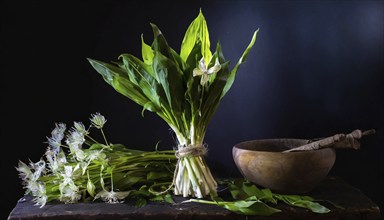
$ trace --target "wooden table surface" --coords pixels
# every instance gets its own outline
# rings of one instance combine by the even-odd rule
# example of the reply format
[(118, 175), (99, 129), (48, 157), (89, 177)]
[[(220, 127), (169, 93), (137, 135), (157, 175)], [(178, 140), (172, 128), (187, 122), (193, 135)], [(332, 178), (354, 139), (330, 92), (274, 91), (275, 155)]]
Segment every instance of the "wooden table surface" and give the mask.
[[(268, 217), (262, 216), (246, 216), (233, 213), (217, 206), (194, 203), (186, 203), (173, 205), (164, 203), (152, 203), (142, 207), (138, 208), (127, 203), (113, 204), (108, 204), (100, 202), (71, 204), (54, 203), (50, 203), (41, 208), (33, 205), (31, 196), (26, 196), (20, 199), (15, 207), (9, 215), (8, 220), (39, 220), (52, 219), (59, 220), (63, 219), (84, 220), (114, 219), (115, 220), (124, 219), (128, 220), (139, 219), (218, 219), (222, 220), (231, 219), (243, 219), (254, 220), (258, 219), (262, 220), (267, 219), (343, 219), (347, 220), (368, 219), (381, 219), (379, 207), (369, 198), (363, 194), (360, 190), (350, 185), (340, 178), (336, 177), (328, 177), (313, 190), (307, 194), (317, 199), (328, 200), (345, 208), (343, 209), (337, 208), (327, 203), (321, 203), (329, 208), (332, 212), (325, 214), (316, 214), (306, 209), (293, 207), (280, 203), (276, 206), (283, 211)], [(176, 202), (181, 202), (184, 198), (178, 197), (174, 197)]]

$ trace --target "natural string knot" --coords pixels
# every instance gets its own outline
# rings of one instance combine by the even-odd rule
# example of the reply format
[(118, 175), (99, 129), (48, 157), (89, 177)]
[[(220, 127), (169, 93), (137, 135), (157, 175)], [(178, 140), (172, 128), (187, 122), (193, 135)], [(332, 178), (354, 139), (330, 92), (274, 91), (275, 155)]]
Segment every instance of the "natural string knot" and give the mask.
[(206, 151), (208, 151), (206, 146), (202, 144), (197, 144), (197, 145), (179, 146), (177, 151), (175, 153), (176, 157), (180, 159), (180, 158), (192, 156), (192, 157), (203, 156), (208, 152)]

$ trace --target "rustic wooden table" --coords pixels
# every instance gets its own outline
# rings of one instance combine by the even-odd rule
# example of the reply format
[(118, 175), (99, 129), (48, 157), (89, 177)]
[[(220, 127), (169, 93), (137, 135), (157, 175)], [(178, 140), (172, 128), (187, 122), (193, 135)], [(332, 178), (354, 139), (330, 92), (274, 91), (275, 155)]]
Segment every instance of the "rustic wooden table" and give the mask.
[[(20, 199), (15, 207), (9, 215), (8, 220), (41, 220), (52, 219), (59, 220), (64, 219), (83, 220), (90, 219), (94, 220), (105, 219), (112, 219), (116, 220), (121, 219), (131, 220), (136, 219), (218, 219), (222, 220), (229, 219), (246, 219), (250, 220), (263, 219), (343, 219), (347, 220), (368, 219), (381, 219), (379, 207), (359, 190), (337, 177), (327, 177), (318, 187), (308, 194), (309, 195), (322, 200), (329, 200), (345, 208), (343, 209), (337, 208), (327, 203), (322, 204), (331, 209), (331, 212), (326, 214), (316, 214), (305, 209), (288, 206), (284, 204), (278, 204), (277, 207), (283, 211), (268, 217), (260, 216), (245, 216), (236, 214), (222, 208), (212, 205), (206, 205), (194, 203), (185, 203), (176, 205), (153, 203), (140, 208), (134, 206), (126, 203), (116, 204), (109, 204), (96, 202), (90, 203), (67, 204), (55, 203), (48, 204), (42, 208), (32, 205), (31, 197), (27, 196)], [(180, 197), (175, 197), (175, 201), (179, 202), (184, 199)]]

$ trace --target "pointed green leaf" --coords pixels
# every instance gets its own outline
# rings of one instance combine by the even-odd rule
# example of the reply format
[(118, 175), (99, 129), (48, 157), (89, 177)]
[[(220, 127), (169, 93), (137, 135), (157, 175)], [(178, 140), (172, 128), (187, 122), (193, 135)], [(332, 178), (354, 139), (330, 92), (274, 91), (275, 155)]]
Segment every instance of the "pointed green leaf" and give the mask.
[(152, 112), (156, 111), (154, 106), (152, 102), (150, 101), (148, 101), (143, 107), (141, 114), (142, 114), (142, 117), (144, 117), (144, 114), (145, 110), (151, 111)]
[(199, 13), (199, 14), (190, 25), (187, 30), (183, 39), (181, 47), (180, 55), (183, 60), (186, 61), (190, 55), (195, 45), (199, 42), (201, 43), (201, 54), (206, 62), (207, 63), (211, 60), (212, 54), (210, 50), (210, 45), (209, 34), (208, 30), (207, 23), (203, 15), (201, 9)]
[(135, 85), (125, 77), (115, 76), (112, 82), (112, 85), (116, 91), (129, 98), (138, 104), (142, 106), (144, 106), (148, 101), (148, 100), (144, 94), (142, 93), (140, 88)]
[(103, 78), (107, 83), (111, 85), (113, 81), (114, 76), (117, 75), (127, 75), (125, 71), (111, 64), (106, 63), (101, 61), (89, 58), (87, 58), (87, 59), (92, 66)]
[(316, 202), (313, 202), (311, 197), (307, 197), (296, 195), (286, 195), (274, 194), (274, 197), (279, 200), (284, 202), (289, 205), (305, 208), (309, 209), (313, 212), (318, 213), (326, 213), (330, 212), (330, 210), (324, 206)]
[(281, 210), (274, 208), (271, 207), (264, 203), (260, 201), (244, 201), (240, 200), (240, 201), (231, 202), (227, 202), (223, 204), (223, 207), (236, 213), (246, 215), (252, 215), (269, 216), (273, 214), (281, 211)]
[(271, 207), (264, 203), (260, 201), (247, 201), (243, 200), (233, 201), (213, 201), (197, 199), (191, 199), (184, 202), (195, 202), (205, 204), (211, 204), (219, 206), (229, 210), (235, 213), (245, 215), (252, 215), (269, 216), (273, 214), (281, 211), (281, 210)]
[(171, 204), (175, 204), (175, 202), (172, 197), (171, 194), (168, 194), (164, 195), (164, 201)]
[(155, 24), (151, 23), (152, 30), (154, 35), (154, 40), (152, 46), (154, 53), (159, 52), (168, 58), (172, 58), (172, 55), (169, 47), (167, 42), (165, 38), (160, 30)]
[(154, 80), (154, 75), (151, 66), (146, 65), (146, 64), (136, 57), (130, 54), (123, 54), (118, 57), (118, 58), (122, 60), (122, 65), (121, 63), (120, 68), (125, 69), (131, 81), (137, 85), (139, 85), (140, 80), (141, 81), (145, 81), (147, 84), (151, 85)]
[(145, 64), (150, 65), (152, 64), (152, 62), (154, 54), (152, 48), (144, 42), (143, 35), (141, 35), (142, 45), (142, 57)]
[(166, 99), (171, 110), (175, 118), (180, 117), (182, 109), (183, 103), (184, 94), (185, 92), (183, 79), (182, 74), (174, 62), (163, 55), (155, 51), (153, 66), (154, 71), (158, 82), (162, 87), (165, 93)]

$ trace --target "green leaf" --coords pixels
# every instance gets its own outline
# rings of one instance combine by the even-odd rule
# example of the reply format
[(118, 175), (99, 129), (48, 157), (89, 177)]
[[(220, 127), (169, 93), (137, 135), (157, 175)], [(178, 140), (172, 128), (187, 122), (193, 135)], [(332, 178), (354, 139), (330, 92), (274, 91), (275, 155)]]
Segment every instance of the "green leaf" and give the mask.
[(273, 196), (273, 194), (271, 190), (267, 188), (260, 190), (262, 191), (264, 195), (261, 199), (264, 201), (269, 202), (276, 204), (277, 202), (277, 201)]
[(229, 72), (228, 66), (228, 62), (220, 64), (222, 68), (220, 70), (216, 75), (215, 81), (211, 84), (209, 85), (208, 89), (205, 89), (203, 97), (204, 97), (204, 100), (202, 101), (201, 108), (202, 113), (203, 117), (203, 123), (207, 125), (212, 118), (217, 109), (220, 102), (221, 95), (226, 84), (227, 76)]
[(244, 182), (243, 185), (242, 190), (249, 196), (255, 196), (259, 199), (262, 199), (266, 197), (264, 193), (255, 185), (249, 182)]
[(235, 213), (245, 215), (252, 215), (269, 216), (273, 214), (281, 211), (281, 210), (271, 207), (264, 203), (260, 201), (247, 201), (243, 200), (233, 201), (218, 201), (220, 202), (206, 200), (196, 199), (191, 199), (184, 202), (195, 202), (205, 204), (210, 204), (219, 206), (229, 210)]
[(264, 189), (260, 190), (256, 185), (244, 179), (236, 179), (229, 185), (229, 189), (231, 194), (234, 199), (251, 200), (262, 200), (266, 202), (269, 202), (276, 203), (276, 201), (273, 197), (273, 193), (268, 189)]
[(129, 79), (128, 73), (124, 70), (114, 65), (110, 64), (100, 61), (88, 58), (88, 60), (98, 73), (102, 75), (105, 81), (113, 87), (118, 92), (134, 101), (139, 105), (144, 106), (148, 101), (147, 97), (142, 93), (141, 88)]
[(239, 214), (248, 215), (254, 215), (269, 216), (273, 214), (281, 211), (281, 210), (274, 208), (271, 207), (264, 203), (260, 201), (237, 201), (233, 202), (226, 202), (222, 204), (223, 207), (229, 210)]
[[(124, 54), (119, 56), (123, 61), (123, 68), (125, 68), (128, 74), (130, 81), (140, 88), (140, 89), (149, 101), (149, 102), (145, 103), (143, 110), (148, 110), (154, 112), (158, 112), (160, 109), (160, 96), (158, 92), (158, 84), (154, 76), (152, 68), (146, 65), (141, 61), (135, 57), (129, 54)], [(143, 111), (142, 114), (143, 116)]]
[(169, 177), (170, 175), (170, 173), (166, 172), (161, 172), (155, 171), (157, 172), (151, 171), (149, 172), (148, 172), (147, 176), (147, 180), (153, 180), (160, 179), (165, 177)]
[(129, 98), (138, 104), (142, 106), (143, 106), (149, 101), (145, 95), (144, 95), (139, 87), (135, 85), (126, 77), (115, 76), (112, 82), (112, 85), (116, 91)]
[(164, 197), (164, 201), (171, 204), (175, 204), (175, 203), (171, 195), (172, 194), (165, 194)]
[(142, 57), (145, 64), (150, 65), (151, 65), (153, 60), (154, 54), (152, 48), (144, 42), (143, 35), (141, 35), (142, 45)]
[(221, 98), (224, 97), (231, 87), (235, 79), (236, 74), (238, 69), (241, 64), (245, 62), (247, 56), (250, 50), (253, 46), (256, 40), (259, 29), (257, 29), (254, 33), (251, 41), (244, 52), (231, 72), (228, 79), (223, 92), (221, 96)]
[(146, 203), (148, 203), (146, 199), (142, 197), (138, 197), (136, 200), (135, 205), (137, 207), (142, 207), (146, 205), (148, 204)]
[(170, 110), (175, 118), (180, 117), (182, 109), (185, 89), (184, 90), (184, 85), (183, 81), (182, 74), (173, 61), (169, 59), (160, 53), (155, 51), (155, 57), (153, 63), (153, 68), (157, 78), (158, 83), (161, 85), (164, 91), (166, 100), (168, 105), (170, 106)]
[(175, 204), (174, 200), (173, 200), (171, 195), (168, 193), (164, 195), (158, 195), (150, 199), (151, 201), (162, 202), (166, 202), (171, 204)]
[[(155, 24), (151, 23), (151, 25), (153, 32), (154, 36), (154, 40), (152, 44), (152, 48), (154, 52), (154, 53), (159, 52), (163, 55), (170, 59), (172, 58), (172, 56), (170, 48), (165, 38), (160, 30)], [(154, 58), (152, 59), (157, 59), (155, 58)]]
[(330, 212), (330, 210), (324, 206), (316, 202), (313, 202), (311, 197), (306, 196), (290, 195), (283, 195), (275, 194), (274, 197), (279, 200), (284, 202), (289, 205), (305, 208), (309, 209), (313, 212), (318, 213), (326, 213)]
[(209, 32), (208, 31), (207, 23), (203, 15), (201, 9), (199, 13), (199, 14), (193, 21), (188, 28), (183, 39), (181, 47), (180, 54), (181, 58), (186, 62), (196, 44), (200, 42), (201, 48), (201, 55), (203, 56), (206, 63), (209, 63), (211, 59), (212, 55), (210, 48)]
[(136, 57), (130, 54), (123, 54), (117, 57), (123, 61), (121, 65), (120, 64), (120, 68), (125, 70), (128, 75), (130, 80), (137, 85), (139, 85), (141, 81), (145, 82), (149, 85), (151, 85), (154, 80), (154, 74), (152, 69), (151, 66), (147, 65), (140, 60)]
[(92, 66), (103, 78), (108, 84), (112, 85), (115, 74), (116, 75), (122, 76), (126, 75), (126, 72), (123, 70), (111, 64), (106, 63), (101, 61), (89, 58), (87, 58), (87, 59)]
[(150, 101), (148, 101), (143, 107), (141, 114), (142, 114), (142, 117), (144, 117), (144, 111), (147, 110), (152, 112), (156, 112), (157, 110), (157, 109), (154, 104)]

